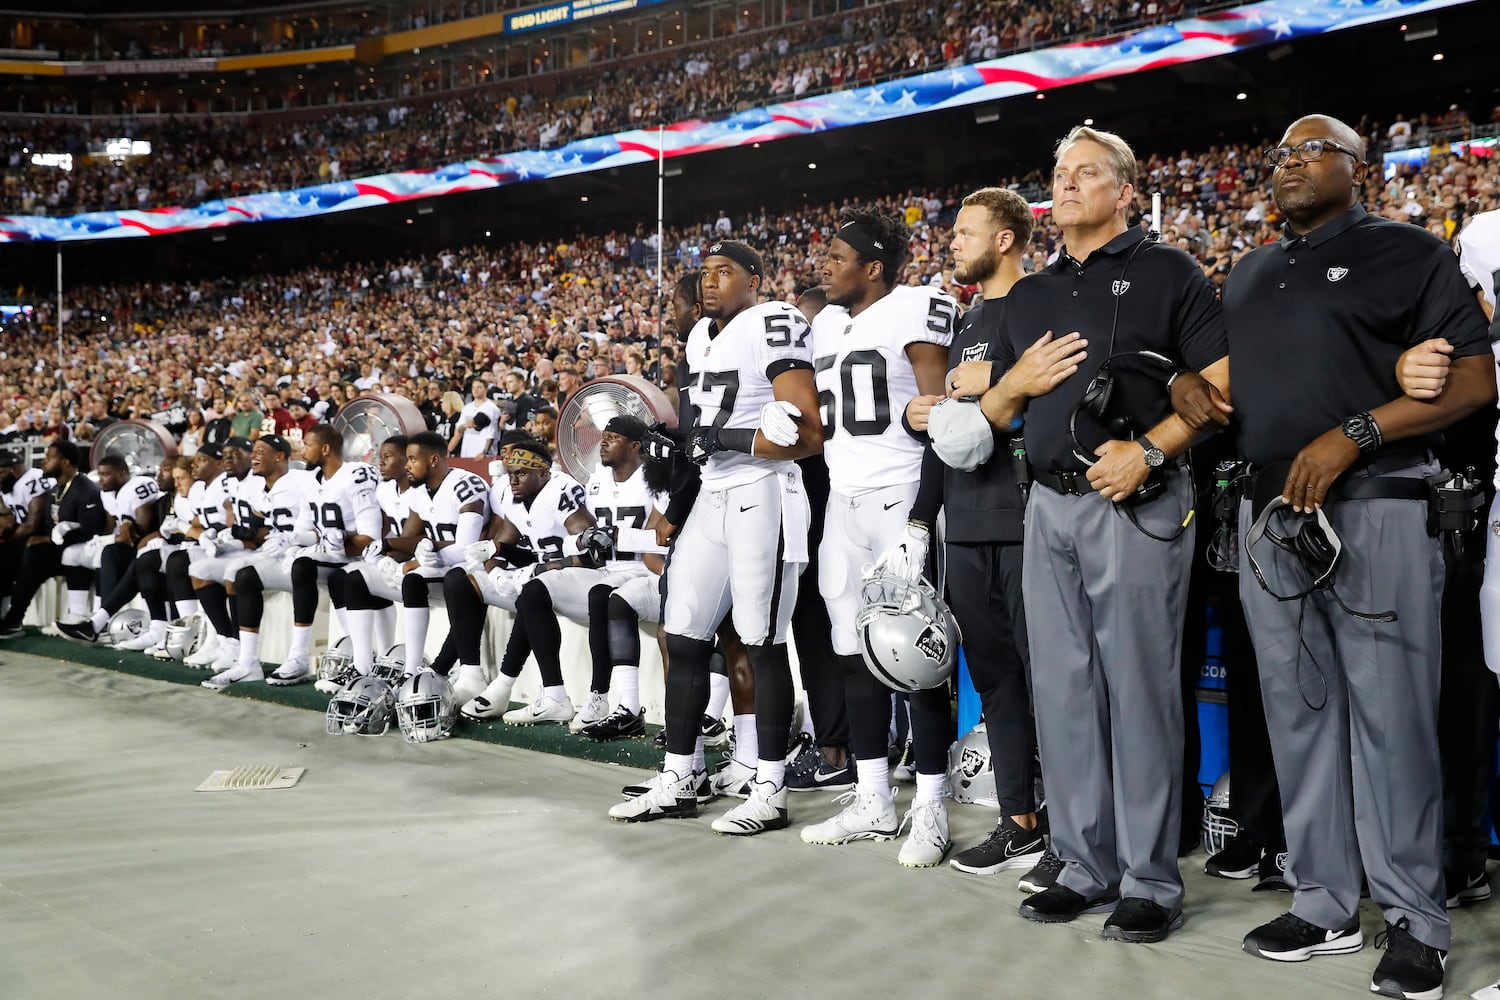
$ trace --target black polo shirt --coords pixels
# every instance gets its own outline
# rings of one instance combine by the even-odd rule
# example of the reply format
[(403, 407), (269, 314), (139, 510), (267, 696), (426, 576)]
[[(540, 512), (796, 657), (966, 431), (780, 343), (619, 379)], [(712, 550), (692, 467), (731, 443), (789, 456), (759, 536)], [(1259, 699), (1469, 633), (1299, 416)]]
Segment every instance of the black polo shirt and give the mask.
[[(1018, 282), (1008, 295), (996, 362), (1008, 369), (1027, 348), (1050, 329), (1058, 337), (1077, 331), (1088, 341), (1087, 356), (1079, 371), (1045, 395), (1029, 401), (1025, 415), (1025, 443), (1032, 467), (1046, 471), (1082, 471), (1087, 467), (1074, 457), (1069, 438), (1069, 416), (1110, 352), (1111, 329), (1115, 329), (1113, 354), (1148, 350), (1165, 356), (1184, 369), (1203, 370), (1229, 353), (1219, 304), (1214, 288), (1193, 259), (1181, 249), (1146, 241), (1143, 231), (1134, 226), (1079, 262), (1063, 252), (1052, 265)], [(1171, 413), (1170, 396), (1165, 384), (1169, 371), (1134, 358), (1117, 358), (1110, 368), (1117, 375), (1109, 415), (1128, 417), (1137, 433), (1146, 433)], [(1076, 431), (1085, 454), (1118, 435), (1086, 414), (1079, 414)]]
[[(1293, 459), (1307, 444), (1354, 414), (1376, 408), (1402, 395), (1394, 368), (1404, 350), (1429, 338), (1444, 337), (1454, 345), (1454, 358), (1489, 354), (1485, 319), (1450, 249), (1423, 228), (1374, 216), (1360, 206), (1304, 235), (1287, 228), (1285, 238), (1251, 252), (1232, 269), (1224, 288), (1224, 310), (1232, 354), (1232, 393), (1239, 419), (1241, 453), (1257, 464)], [(1439, 446), (1443, 436), (1436, 434), (1403, 442)]]

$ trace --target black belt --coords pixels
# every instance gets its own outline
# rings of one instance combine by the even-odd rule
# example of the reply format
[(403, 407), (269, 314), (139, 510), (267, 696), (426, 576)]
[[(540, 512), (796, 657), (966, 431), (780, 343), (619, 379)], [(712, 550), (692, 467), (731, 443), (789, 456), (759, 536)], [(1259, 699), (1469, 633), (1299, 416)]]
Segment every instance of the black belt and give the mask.
[(1033, 481), (1057, 493), (1070, 496), (1084, 496), (1095, 492), (1085, 473), (1060, 470), (1049, 471), (1043, 470), (1033, 470), (1032, 475)]
[(1407, 445), (1383, 449), (1368, 458), (1353, 464), (1345, 475), (1372, 477), (1385, 475), (1435, 461), (1433, 453), (1426, 447), (1415, 445)]
[(1358, 500), (1391, 499), (1430, 501), (1432, 497), (1432, 488), (1425, 478), (1371, 476), (1345, 482), (1334, 486), (1325, 502), (1330, 503)]

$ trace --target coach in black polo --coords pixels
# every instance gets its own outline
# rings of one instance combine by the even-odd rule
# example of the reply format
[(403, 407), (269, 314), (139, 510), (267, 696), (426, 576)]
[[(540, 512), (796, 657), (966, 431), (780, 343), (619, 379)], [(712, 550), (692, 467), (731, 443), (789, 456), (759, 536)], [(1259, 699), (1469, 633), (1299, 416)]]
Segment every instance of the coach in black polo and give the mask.
[[(1047, 788), (1052, 847), (1065, 866), (1055, 885), (1021, 904), (1022, 917), (1060, 923), (1086, 912), (1114, 909), (1103, 930), (1107, 938), (1141, 942), (1160, 941), (1180, 922), (1183, 891), (1177, 861), (1182, 783), (1183, 721), (1179, 663), (1192, 541), (1190, 475), (1174, 461), (1189, 445), (1192, 431), (1172, 413), (1167, 382), (1177, 370), (1193, 369), (1228, 394), (1228, 352), (1217, 298), (1208, 280), (1187, 253), (1155, 242), (1127, 224), (1137, 161), (1128, 145), (1116, 135), (1079, 127), (1059, 143), (1053, 178), (1053, 218), (1062, 228), (1066, 248), (1049, 268), (1017, 283), (1008, 296), (996, 364), (1009, 370), (980, 403), (993, 424), (1006, 429), (1023, 422), (1034, 482), (1026, 512), (1023, 584), (1038, 737)], [(1080, 410), (1079, 403), (1110, 354), (1117, 378), (1102, 420)], [(1150, 498), (1137, 494), (1153, 472)]]
[[(1442, 864), (1442, 779), (1437, 731), (1440, 663), (1439, 611), (1445, 569), (1439, 540), (1428, 533), (1426, 490), (1418, 481), (1439, 468), (1431, 453), (1444, 428), (1497, 398), (1483, 315), (1464, 283), (1454, 253), (1422, 228), (1368, 215), (1357, 200), (1369, 170), (1360, 136), (1338, 120), (1311, 115), (1294, 123), (1268, 155), (1277, 202), (1287, 221), (1284, 239), (1250, 253), (1230, 274), (1224, 296), (1244, 457), (1259, 466), (1257, 500), (1242, 505), (1240, 590), (1255, 651), (1283, 806), (1292, 911), (1248, 934), (1243, 945), (1253, 955), (1284, 961), (1360, 950), (1363, 944), (1358, 915), (1362, 874), (1387, 923), (1386, 949), (1371, 989), (1391, 997), (1440, 996), (1449, 934)], [(1320, 508), (1343, 546), (1328, 588), (1291, 600), (1310, 587), (1304, 561), (1250, 532), (1255, 506), (1275, 514), (1280, 535), (1300, 538)], [(1434, 400), (1404, 399), (1394, 369), (1404, 349), (1440, 335), (1455, 347), (1448, 384)], [(1276, 490), (1292, 510), (1274, 508)]]

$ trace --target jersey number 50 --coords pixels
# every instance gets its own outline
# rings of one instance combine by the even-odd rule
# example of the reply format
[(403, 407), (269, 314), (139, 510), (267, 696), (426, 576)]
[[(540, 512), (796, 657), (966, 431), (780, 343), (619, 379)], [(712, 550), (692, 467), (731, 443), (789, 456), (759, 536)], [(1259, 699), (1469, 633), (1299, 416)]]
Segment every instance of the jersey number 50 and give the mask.
[[(839, 368), (841, 412), (834, 415), (835, 393), (829, 389), (819, 390), (819, 401), (825, 441), (833, 436), (840, 424), (846, 432), (854, 436), (875, 436), (884, 433), (891, 423), (886, 359), (876, 350), (850, 351)], [(824, 357), (815, 362), (819, 373), (833, 367), (836, 357)], [(859, 369), (869, 373), (861, 378)]]

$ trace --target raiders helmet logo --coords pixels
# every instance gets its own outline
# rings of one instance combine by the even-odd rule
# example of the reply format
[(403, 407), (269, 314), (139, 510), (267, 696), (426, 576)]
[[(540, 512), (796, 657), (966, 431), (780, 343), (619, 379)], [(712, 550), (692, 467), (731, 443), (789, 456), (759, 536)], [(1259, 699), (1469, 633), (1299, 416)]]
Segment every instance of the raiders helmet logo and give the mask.
[(1327, 270), (1327, 279), (1331, 282), (1338, 282), (1349, 273), (1349, 269), (1345, 267), (1332, 267)]
[(985, 342), (969, 346), (963, 349), (961, 357), (962, 361), (975, 361), (984, 360), (987, 354), (989, 346), (989, 342)]
[(940, 627), (935, 624), (926, 626), (914, 641), (914, 647), (925, 656), (934, 661), (940, 661), (944, 659), (948, 650), (948, 644), (947, 639)]
[(1500, 538), (1500, 520), (1491, 521), (1490, 528), (1492, 533), (1495, 537)]
[(1115, 296), (1122, 296), (1129, 288), (1131, 283), (1127, 280), (1115, 280), (1112, 284), (1112, 291)]

